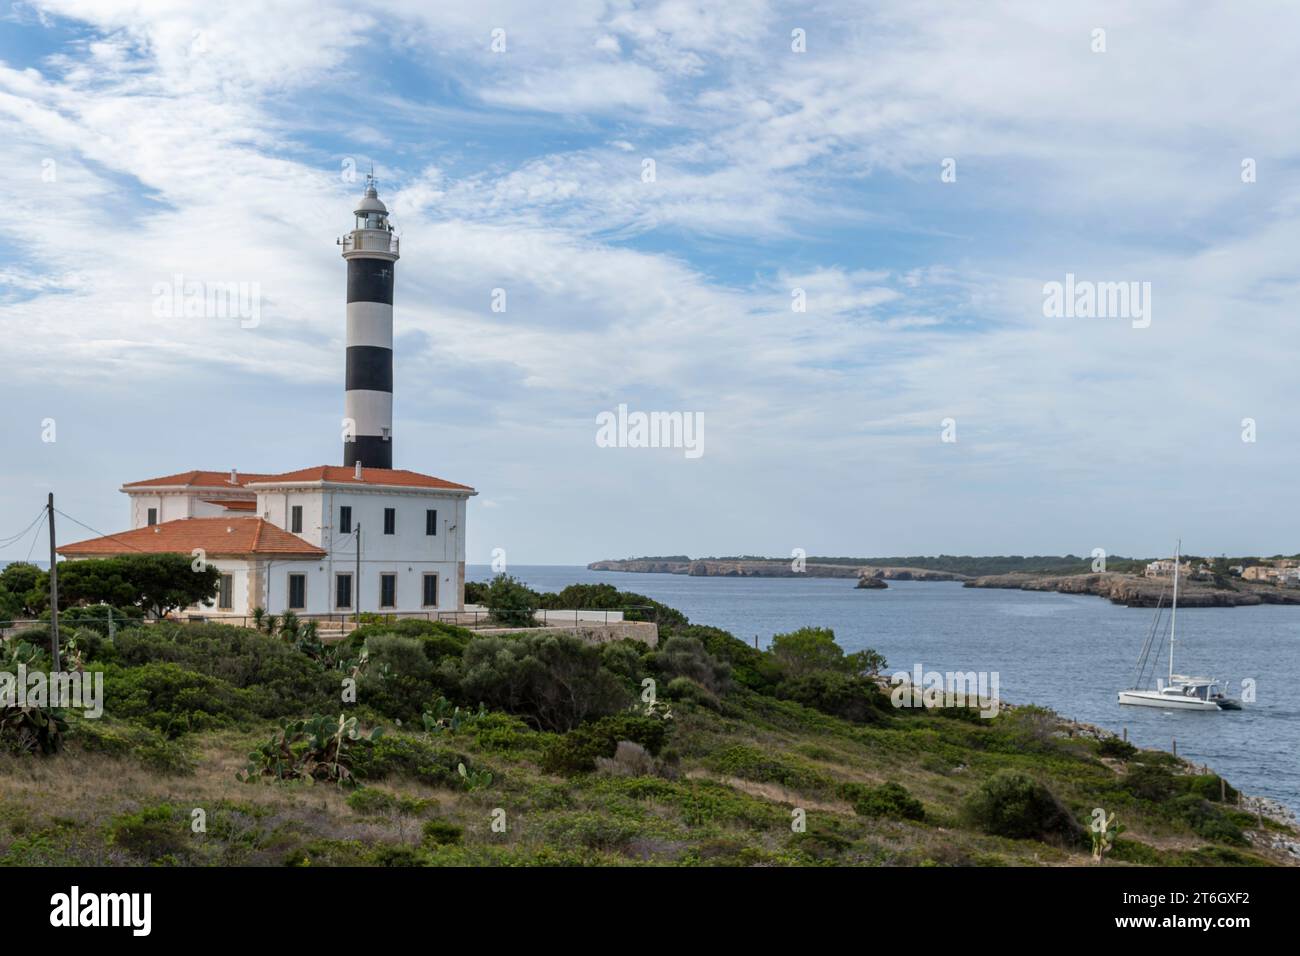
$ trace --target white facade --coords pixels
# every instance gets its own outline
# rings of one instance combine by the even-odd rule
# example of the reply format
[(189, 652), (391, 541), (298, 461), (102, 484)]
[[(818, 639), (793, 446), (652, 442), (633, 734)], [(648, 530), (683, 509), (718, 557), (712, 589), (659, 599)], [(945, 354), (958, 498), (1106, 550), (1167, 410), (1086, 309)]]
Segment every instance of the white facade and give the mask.
[[(414, 488), (350, 488), (321, 483), (314, 487), (257, 485), (258, 516), (297, 535), (328, 552), (315, 574), (303, 570), (303, 560), (273, 562), (267, 571), (266, 608), (287, 606), (290, 574), (308, 573), (305, 614), (355, 613), (358, 596), (362, 612), (421, 613), (463, 609), (465, 548), (464, 533), (467, 495)], [(339, 605), (339, 575), (353, 578), (351, 604)], [(360, 584), (356, 587), (358, 524), (360, 528)], [(344, 532), (342, 509), (350, 509), (350, 532)], [(425, 577), (436, 578), (436, 584), (426, 586)], [(301, 509), (296, 527), (294, 508)]]
[[(131, 492), (131, 527), (136, 528), (183, 518), (198, 517), (216, 517), (233, 513), (220, 505), (211, 503), (205, 499), (219, 500), (218, 495), (234, 499), (253, 500), (253, 496), (247, 493), (238, 496), (208, 489), (184, 491), (159, 490), (150, 492)], [(254, 512), (238, 512), (242, 514), (251, 514)], [(151, 512), (154, 520), (150, 522)]]
[(132, 529), (190, 518), (215, 517), (259, 518), (327, 552), (324, 556), (216, 555), (209, 560), (224, 577), (218, 601), (213, 606), (188, 608), (186, 613), (217, 617), (248, 617), (257, 606), (276, 616), (289, 609), (300, 615), (349, 615), (361, 612), (426, 615), (463, 610), (467, 501), (473, 489), (428, 487), (411, 484), (409, 471), (401, 483), (387, 484), (385, 474), (367, 468), (365, 480), (285, 480), (258, 475), (217, 488), (211, 484), (127, 485)]

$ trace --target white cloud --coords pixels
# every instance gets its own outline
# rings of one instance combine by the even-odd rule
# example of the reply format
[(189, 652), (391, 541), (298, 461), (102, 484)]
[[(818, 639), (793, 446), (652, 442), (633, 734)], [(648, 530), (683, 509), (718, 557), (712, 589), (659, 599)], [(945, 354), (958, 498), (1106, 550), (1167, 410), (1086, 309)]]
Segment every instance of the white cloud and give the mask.
[[(13, 384), (144, 389), (162, 407), (179, 382), (200, 402), (223, 402), (222, 380), (274, 382), (289, 405), (305, 388), (331, 392), (341, 367), (340, 263), (334, 246), (359, 185), (340, 180), (339, 158), (375, 159), (404, 242), (397, 303), (405, 348), (397, 414), (420, 447), (471, 465), (538, 556), (575, 559), (610, 548), (592, 531), (554, 555), (536, 501), (609, 510), (593, 522), (637, 547), (626, 500), (663, 501), (682, 550), (781, 549), (754, 537), (749, 515), (807, 481), (825, 490), (805, 512), (850, 550), (867, 538), (884, 550), (981, 549), (962, 528), (961, 512), (1004, 523), (1006, 550), (1060, 549), (1091, 520), (1100, 538), (1175, 519), (1200, 499), (1188, 463), (1209, 480), (1249, 478), (1278, 496), (1297, 462), (1284, 450), (1294, 362), (1288, 307), (1296, 287), (1295, 90), (1284, 43), (1296, 15), (1273, 8), (1263, 21), (1232, 8), (1099, 4), (1085, 12), (1009, 2), (968, 10), (947, 4), (824, 5), (815, 17), (776, 5), (574, 3), (541, 13), (532, 3), (396, 4), (379, 17), (342, 4), (55, 3), (41, 8), (92, 29), (31, 69), (0, 65), (0, 131), (8, 158), (0, 241), (11, 252), (0, 276), (0, 341)], [(590, 417), (620, 401), (708, 413), (708, 458), (687, 476), (670, 462), (594, 453)], [(1041, 318), (1041, 284), (1066, 273), (1153, 282), (1157, 308), (1151, 329)], [(262, 324), (156, 319), (150, 289), (178, 274), (199, 280), (259, 283)], [(904, 496), (889, 514), (832, 515), (833, 493)], [(1234, 424), (1249, 413), (1262, 420), (1259, 456), (1242, 460)], [(1019, 507), (1021, 478), (1059, 493), (1059, 508)], [(735, 514), (695, 511), (717, 487), (734, 489)], [(962, 438), (946, 459), (936, 437), (942, 417), (957, 417)], [(1206, 531), (1229, 537), (1256, 505), (1206, 521)], [(237, 450), (247, 431), (231, 421), (207, 441)], [(1241, 156), (1259, 158), (1260, 182), (1240, 183)], [(808, 29), (808, 53), (789, 51), (790, 25)], [(1089, 30), (1106, 25), (1108, 52), (1089, 52)], [(939, 160), (957, 158), (958, 182), (939, 183)], [(807, 289), (808, 313), (791, 313), (790, 288)], [(1175, 488), (1169, 493), (1127, 488), (1120, 476)], [(506, 29), (508, 53), (487, 49), (492, 29)], [(508, 313), (490, 312), (495, 287), (508, 290)], [(655, 182), (642, 181), (642, 159), (655, 159)]]

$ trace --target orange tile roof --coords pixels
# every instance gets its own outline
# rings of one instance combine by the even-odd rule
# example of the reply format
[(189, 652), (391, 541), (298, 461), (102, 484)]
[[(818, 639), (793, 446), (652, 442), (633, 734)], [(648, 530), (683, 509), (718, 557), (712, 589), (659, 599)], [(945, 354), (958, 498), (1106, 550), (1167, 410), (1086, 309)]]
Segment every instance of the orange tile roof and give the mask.
[(247, 474), (236, 472), (236, 484), (231, 484), (229, 471), (213, 471), (193, 470), (173, 475), (127, 483), (121, 487), (125, 488), (148, 487), (172, 487), (176, 486), (187, 487), (241, 487), (250, 482), (260, 480), (270, 476), (258, 473)]
[(257, 503), (256, 499), (249, 498), (237, 499), (219, 499), (206, 498), (202, 499), (205, 503), (221, 506), (228, 510), (241, 511), (256, 511), (257, 507)]
[(361, 481), (356, 480), (354, 468), (345, 466), (316, 466), (291, 472), (249, 479), (251, 483), (274, 485), (292, 483), (307, 483), (322, 482), (455, 490), (474, 492), (473, 487), (406, 470), (373, 468), (363, 468)]
[(316, 558), (325, 556), (326, 552), (304, 540), (260, 518), (236, 517), (211, 517), (178, 519), (120, 533), (68, 544), (57, 548), (58, 553), (70, 557), (108, 556), (135, 553), (190, 553), (197, 548), (203, 549), (209, 557), (224, 555), (276, 555), (288, 557)]

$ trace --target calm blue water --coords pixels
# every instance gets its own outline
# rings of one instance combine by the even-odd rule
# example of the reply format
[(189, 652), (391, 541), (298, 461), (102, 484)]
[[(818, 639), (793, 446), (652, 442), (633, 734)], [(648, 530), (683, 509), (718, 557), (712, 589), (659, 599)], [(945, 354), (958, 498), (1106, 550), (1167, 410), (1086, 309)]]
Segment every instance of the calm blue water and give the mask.
[[(890, 670), (911, 670), (917, 662), (934, 671), (998, 671), (1001, 697), (1009, 702), (1042, 704), (1066, 716), (1118, 731), (1127, 728), (1130, 739), (1141, 746), (1169, 749), (1176, 738), (1179, 754), (1214, 768), (1247, 793), (1271, 797), (1300, 810), (1300, 607), (1269, 606), (1178, 610), (1177, 670), (1228, 680), (1231, 696), (1240, 696), (1242, 678), (1255, 679), (1257, 700), (1240, 712), (1172, 713), (1153, 708), (1119, 707), (1115, 693), (1130, 684), (1136, 659), (1153, 618), (1152, 610), (1123, 608), (1096, 597), (1006, 590), (966, 589), (955, 583), (890, 582), (888, 590), (856, 590), (853, 579), (733, 578), (589, 571), (581, 567), (515, 566), (509, 572), (537, 590), (556, 591), (571, 583), (605, 583), (646, 595), (684, 612), (693, 623), (717, 626), (764, 647), (773, 635), (808, 625), (831, 627), (846, 651), (872, 646), (887, 657)], [(467, 568), (470, 580), (489, 580), (491, 572), (486, 565)]]

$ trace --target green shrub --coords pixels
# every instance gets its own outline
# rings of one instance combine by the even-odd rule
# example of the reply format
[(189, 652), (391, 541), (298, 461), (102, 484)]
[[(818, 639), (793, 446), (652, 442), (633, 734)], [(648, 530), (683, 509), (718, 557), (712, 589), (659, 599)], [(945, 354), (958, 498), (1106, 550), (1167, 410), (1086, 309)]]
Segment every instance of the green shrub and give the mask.
[(686, 678), (715, 695), (724, 694), (730, 685), (731, 665), (713, 657), (698, 638), (676, 635), (672, 635), (662, 643), (654, 656), (654, 663), (660, 674), (671, 681), (676, 678)]
[[(107, 638), (110, 628), (110, 618), (115, 632), (119, 633), (127, 629), (141, 627), (143, 620), (143, 613), (136, 607), (115, 607), (97, 604), (93, 605), (69, 607), (60, 611), (59, 620), (61, 632), (75, 628), (91, 630), (102, 637)], [(49, 620), (49, 610), (42, 613), (42, 619)], [(98, 659), (98, 655), (92, 654), (88, 656)]]
[(1122, 780), (1122, 787), (1136, 798), (1153, 802), (1165, 801), (1172, 797), (1178, 788), (1175, 777), (1167, 766), (1155, 765), (1144, 763), (1129, 764), (1128, 770)]
[(114, 720), (110, 718), (91, 719), (82, 717), (72, 712), (69, 719), (72, 728), (71, 736), (82, 750), (120, 756), (132, 756), (149, 769), (165, 774), (180, 775), (192, 773), (197, 765), (194, 757), (181, 741), (167, 738), (158, 729), (131, 722)]
[(1098, 743), (1098, 752), (1100, 756), (1122, 760), (1127, 760), (1133, 757), (1137, 752), (1137, 747), (1119, 737), (1111, 736), (1101, 739)]
[(1240, 845), (1247, 845), (1247, 841), (1241, 829), (1225, 811), (1195, 793), (1185, 793), (1176, 797), (1168, 804), (1167, 809), (1171, 816), (1185, 823), (1200, 836), (1209, 840)]
[(837, 833), (817, 830), (794, 833), (789, 840), (790, 848), (816, 861), (834, 861), (841, 857), (853, 847), (852, 841)]
[(499, 573), (489, 584), (481, 596), (482, 604), (488, 608), (494, 621), (503, 625), (513, 627), (531, 627), (537, 624), (534, 616), (540, 605), (539, 595), (521, 582), (511, 576)]
[(382, 867), (420, 867), (427, 864), (427, 857), (419, 850), (408, 846), (392, 844), (382, 844), (371, 850), (370, 861), (372, 865)]
[(887, 700), (874, 682), (866, 678), (830, 671), (818, 671), (781, 680), (775, 690), (776, 696), (797, 702), (826, 714), (857, 723), (879, 723), (886, 719), (884, 710)]
[(125, 669), (117, 665), (106, 665), (104, 671), (105, 711), (114, 716), (137, 720), (173, 738), (187, 732), (226, 726), (237, 720), (247, 720), (258, 714), (257, 697), (252, 691), (235, 687), (223, 680), (185, 669), (173, 663), (151, 663)]
[(176, 862), (185, 855), (190, 846), (190, 832), (187, 816), (183, 809), (165, 803), (117, 816), (107, 825), (107, 843), (119, 847), (151, 863)]
[(1108, 855), (1109, 859), (1142, 865), (1155, 866), (1166, 866), (1170, 864), (1167, 854), (1143, 842), (1121, 838), (1117, 838), (1114, 843)]
[(707, 761), (710, 768), (720, 773), (757, 782), (771, 782), (802, 792), (821, 792), (831, 789), (832, 783), (829, 778), (798, 760), (746, 745), (733, 745), (715, 753)]
[(887, 663), (878, 652), (870, 649), (848, 654), (836, 643), (833, 630), (828, 628), (806, 627), (793, 632), (774, 635), (769, 651), (787, 676), (797, 677), (817, 672), (828, 671), (859, 677), (875, 677)]
[(703, 706), (715, 711), (721, 712), (722, 704), (715, 694), (689, 677), (681, 676), (672, 679), (664, 689), (663, 696), (669, 699), (687, 701)]
[(655, 621), (661, 626), (683, 626), (688, 623), (685, 614), (643, 595), (632, 592), (620, 591), (611, 584), (600, 583), (596, 584), (576, 584), (568, 586), (558, 593), (543, 593), (537, 596), (540, 608), (549, 609), (605, 609), (612, 610), (625, 609), (624, 616), (627, 621)]
[(580, 812), (560, 815), (547, 821), (545, 831), (549, 840), (566, 847), (577, 845), (597, 850), (609, 850), (616, 851), (624, 848), (641, 833), (641, 828), (634, 822), (604, 813)]
[(923, 805), (902, 786), (892, 781), (878, 786), (849, 783), (841, 784), (838, 790), (840, 796), (849, 801), (857, 815), (867, 817), (882, 817), (906, 820), (920, 821), (926, 819)]
[(298, 867), (307, 866), (347, 866), (354, 867), (366, 865), (374, 862), (370, 848), (357, 840), (344, 840), (316, 839), (294, 847), (284, 854), (284, 866)]
[(1023, 773), (1004, 769), (982, 783), (967, 799), (962, 808), (962, 813), (967, 822), (984, 832), (1003, 837), (1039, 839), (1062, 838), (1075, 843), (1082, 837), (1082, 829), (1047, 787)]
[(570, 635), (546, 633), (503, 637), (477, 637), (468, 644), (461, 665), (449, 673), (460, 674), (460, 692), (462, 700), (485, 703), (491, 709), (517, 714), (539, 729), (565, 732), (587, 720), (613, 714), (625, 709), (632, 695), (618, 676), (603, 667), (601, 649)]
[(547, 772), (567, 775), (594, 771), (596, 758), (613, 758), (619, 741), (630, 741), (644, 747), (650, 754), (659, 754), (666, 740), (668, 731), (666, 726), (661, 720), (624, 714), (603, 718), (575, 729), (551, 741), (543, 752), (541, 766)]
[(425, 844), (438, 846), (460, 844), (463, 838), (463, 828), (444, 820), (435, 818), (425, 821), (422, 828), (423, 839)]
[(628, 688), (639, 690), (648, 668), (647, 659), (650, 649), (641, 642), (627, 639), (603, 643), (600, 647), (602, 667), (619, 678)]
[(398, 799), (396, 795), (385, 791), (366, 787), (361, 787), (350, 793), (346, 801), (349, 808), (362, 815), (373, 816), (381, 815), (395, 811), (398, 805)]
[(191, 672), (204, 674), (237, 688), (251, 690), (250, 705), (258, 716), (272, 718), (316, 712), (337, 706), (340, 699), (340, 676), (284, 642), (255, 630), (216, 623), (188, 624), (162, 623), (119, 632), (115, 641), (115, 660), (126, 667), (169, 662)]
[(413, 618), (401, 618), (396, 620), (365, 624), (352, 631), (344, 642), (353, 653), (358, 652), (369, 638), (382, 634), (390, 634), (419, 640), (424, 647), (425, 653), (434, 664), (446, 656), (459, 657), (473, 635), (470, 630), (442, 622)]
[(421, 639), (382, 632), (367, 639), (368, 664), (357, 679), (357, 701), (391, 718), (406, 721), (418, 721), (424, 709), (436, 698), (457, 693), (456, 683), (445, 678), (425, 651), (425, 644)]
[(481, 751), (506, 755), (519, 755), (536, 751), (541, 747), (542, 736), (537, 732), (530, 729), (526, 723), (519, 718), (500, 712), (490, 712), (474, 722), (472, 726), (475, 742)]
[(1236, 803), (1239, 792), (1217, 774), (1209, 773), (1189, 776), (1178, 779), (1185, 781), (1184, 786), (1187, 792), (1211, 802), (1221, 802)]
[(420, 736), (405, 734), (388, 734), (367, 745), (358, 746), (353, 753), (353, 768), (358, 777), (372, 781), (394, 775), (406, 776), (429, 785), (455, 789), (464, 789), (465, 783), (457, 771), (457, 766), (470, 760), (462, 753), (442, 748)]

